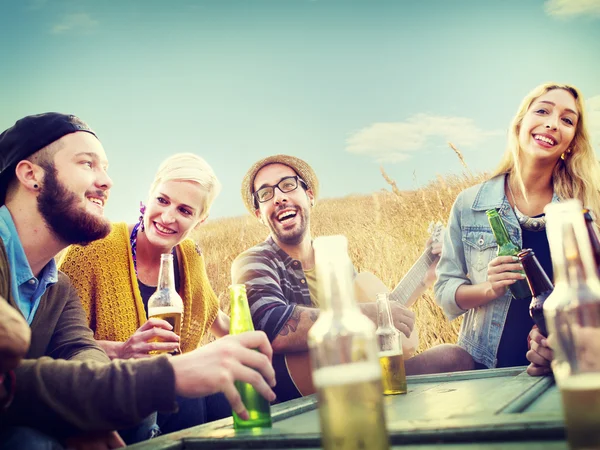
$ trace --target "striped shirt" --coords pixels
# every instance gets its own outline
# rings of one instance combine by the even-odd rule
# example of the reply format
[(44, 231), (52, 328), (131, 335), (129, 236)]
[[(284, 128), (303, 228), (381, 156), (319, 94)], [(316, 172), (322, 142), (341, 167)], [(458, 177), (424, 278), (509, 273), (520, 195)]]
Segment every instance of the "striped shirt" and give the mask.
[(245, 284), (249, 303), (255, 329), (264, 331), (272, 343), (291, 315), (296, 305), (312, 306), (308, 284), (300, 261), (292, 258), (277, 245), (270, 235), (267, 240), (241, 253), (234, 261), (232, 265), (232, 280), (234, 284)]

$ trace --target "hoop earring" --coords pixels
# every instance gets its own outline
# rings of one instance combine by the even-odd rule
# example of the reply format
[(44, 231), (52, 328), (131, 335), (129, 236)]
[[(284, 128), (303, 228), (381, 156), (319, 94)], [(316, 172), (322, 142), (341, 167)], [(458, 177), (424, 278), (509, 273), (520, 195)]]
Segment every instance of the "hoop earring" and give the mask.
[(561, 154), (561, 158), (562, 160), (566, 160), (567, 156), (571, 153), (571, 149), (569, 147), (566, 151)]
[(145, 231), (144, 222), (145, 204), (144, 206), (143, 202), (140, 202), (140, 212), (141, 214), (139, 218), (139, 222), (142, 233), (143, 232)]

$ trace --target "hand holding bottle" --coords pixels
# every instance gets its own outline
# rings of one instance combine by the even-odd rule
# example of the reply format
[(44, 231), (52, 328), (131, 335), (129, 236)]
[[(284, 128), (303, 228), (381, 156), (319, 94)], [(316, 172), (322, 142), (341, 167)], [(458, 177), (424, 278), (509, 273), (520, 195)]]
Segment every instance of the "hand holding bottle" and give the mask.
[(500, 297), (505, 294), (508, 287), (518, 281), (525, 279), (525, 275), (521, 272), (523, 268), (516, 256), (498, 256), (491, 261), (488, 266), (487, 281), (488, 286), (486, 290), (486, 298), (490, 301)]
[(270, 387), (275, 386), (275, 374), (272, 364), (272, 348), (265, 333), (261, 331), (252, 331), (235, 335), (231, 335), (221, 338), (195, 350), (170, 359), (175, 373), (175, 386), (177, 394), (186, 397), (200, 397), (209, 395), (219, 392), (223, 392), (237, 415), (245, 420), (249, 419), (248, 412), (234, 383), (238, 381), (251, 384), (259, 394), (269, 401), (273, 401), (276, 396)]
[(527, 367), (527, 373), (531, 376), (540, 376), (545, 375), (551, 372), (551, 362), (554, 356), (551, 348), (548, 343), (548, 340), (542, 334), (536, 326), (529, 332), (530, 344), (530, 349), (526, 355), (531, 364)]
[[(151, 318), (141, 326), (127, 341), (123, 342), (117, 352), (117, 357), (121, 359), (138, 358), (145, 358), (151, 356), (150, 352), (155, 352), (157, 351), (170, 353), (179, 349), (180, 345), (180, 339), (178, 335), (173, 332), (173, 326), (163, 319)], [(161, 341), (156, 341), (158, 337)]]

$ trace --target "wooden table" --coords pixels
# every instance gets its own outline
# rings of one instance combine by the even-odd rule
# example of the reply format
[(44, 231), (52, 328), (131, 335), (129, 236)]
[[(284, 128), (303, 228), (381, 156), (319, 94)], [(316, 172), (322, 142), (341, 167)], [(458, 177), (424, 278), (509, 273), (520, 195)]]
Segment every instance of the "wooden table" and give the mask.
[[(552, 377), (530, 377), (525, 372), (525, 367), (508, 368), (408, 377), (408, 391), (407, 395), (385, 396), (385, 403), (388, 431), (392, 448), (427, 450), (436, 448), (449, 449), (515, 449), (540, 450), (568, 449), (565, 439), (560, 395)], [(316, 397), (313, 395), (272, 406), (273, 429), (234, 431), (231, 417), (160, 437), (131, 447), (137, 449), (320, 449), (320, 433)]]

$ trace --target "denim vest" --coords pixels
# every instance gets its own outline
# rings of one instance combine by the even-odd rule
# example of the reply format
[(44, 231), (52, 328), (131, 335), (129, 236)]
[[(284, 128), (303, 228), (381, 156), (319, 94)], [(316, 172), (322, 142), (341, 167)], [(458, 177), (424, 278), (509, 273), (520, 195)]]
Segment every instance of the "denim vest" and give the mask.
[[(497, 353), (510, 303), (512, 297), (509, 290), (502, 296), (482, 306), (465, 311), (457, 305), (455, 298), (456, 289), (463, 284), (475, 285), (486, 281), (488, 264), (497, 256), (497, 244), (487, 218), (486, 210), (496, 208), (505, 224), (511, 240), (521, 247), (522, 243), (521, 229), (514, 212), (506, 197), (504, 188), (506, 175), (500, 175), (480, 184), (469, 188), (459, 194), (452, 208), (445, 233), (441, 258), (436, 269), (437, 279), (434, 288), (436, 301), (450, 321), (465, 313), (459, 334), (458, 344), (470, 353), (474, 360), (490, 368), (497, 366)], [(559, 201), (558, 197), (554, 194), (552, 202)]]

